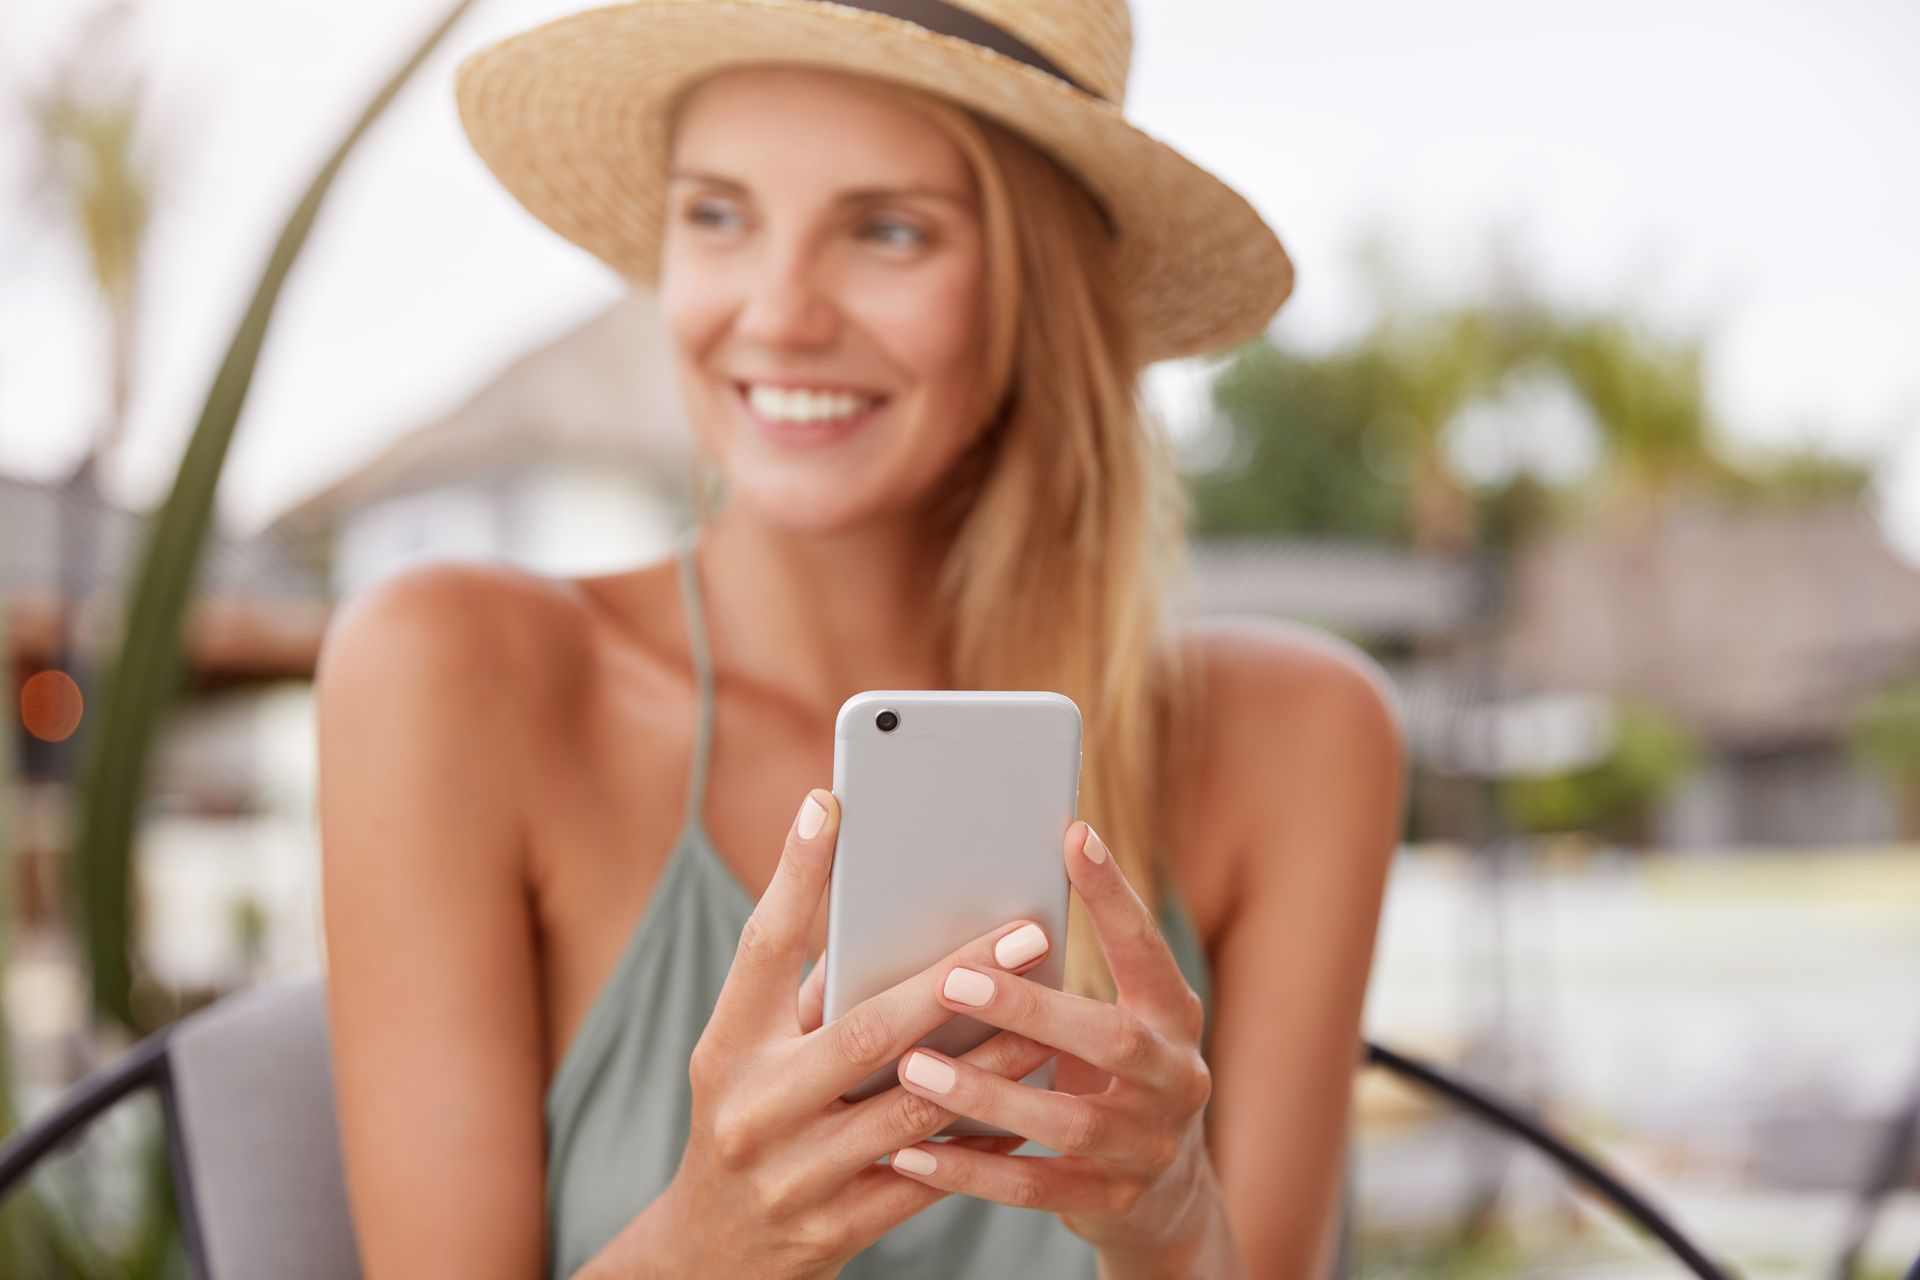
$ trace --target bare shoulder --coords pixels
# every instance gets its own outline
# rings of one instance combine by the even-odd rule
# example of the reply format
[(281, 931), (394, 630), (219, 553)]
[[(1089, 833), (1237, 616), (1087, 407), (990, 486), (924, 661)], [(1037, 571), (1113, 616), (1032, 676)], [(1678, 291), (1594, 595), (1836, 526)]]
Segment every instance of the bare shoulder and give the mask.
[(389, 715), (420, 711), (474, 723), (510, 719), (522, 733), (554, 704), (558, 681), (580, 670), (581, 629), (567, 624), (578, 608), (567, 584), (506, 565), (456, 560), (440, 560), (413, 565), (390, 574), (342, 601), (328, 624), (317, 663), (316, 688), (322, 703), (351, 708), (371, 699), (369, 710)]
[[(570, 622), (579, 611), (567, 584), (506, 565), (443, 559), (405, 567), (354, 593), (337, 607), (323, 637), (314, 680), (321, 775), (334, 781), (340, 805), (356, 807), (378, 803), (365, 789), (358, 757), (390, 774), (403, 758), (417, 759), (435, 790), (486, 798), (498, 824), (518, 825), (526, 786), (557, 741), (589, 671), (583, 628)], [(408, 793), (424, 801), (418, 784)]]
[(496, 663), (551, 659), (553, 645), (565, 632), (558, 624), (570, 603), (567, 584), (503, 564), (447, 559), (415, 564), (390, 574), (342, 600), (330, 621), (321, 648), (320, 671), (342, 662), (365, 661), (370, 651), (376, 661), (389, 655), (433, 658), (437, 669), (452, 663), (449, 677), (475, 674)]
[(1303, 624), (1253, 617), (1202, 619), (1184, 636), (1188, 654), (1203, 671), (1201, 771), (1189, 783), (1214, 837), (1206, 843), (1231, 865), (1214, 868), (1209, 880), (1223, 879), (1240, 891), (1286, 858), (1323, 856), (1332, 844), (1352, 845), (1351, 834), (1334, 843), (1321, 838), (1360, 822), (1377, 828), (1368, 844), (1389, 852), (1397, 837), (1405, 769), (1404, 716), (1391, 680), (1376, 660), (1348, 640)]
[(1317, 628), (1277, 619), (1233, 617), (1201, 620), (1187, 634), (1189, 651), (1208, 672), (1207, 713), (1218, 730), (1229, 734), (1252, 732), (1274, 746), (1276, 732), (1285, 734), (1290, 728), (1357, 735), (1359, 746), (1385, 747), (1401, 738), (1405, 724), (1392, 681), (1377, 661), (1353, 643)]

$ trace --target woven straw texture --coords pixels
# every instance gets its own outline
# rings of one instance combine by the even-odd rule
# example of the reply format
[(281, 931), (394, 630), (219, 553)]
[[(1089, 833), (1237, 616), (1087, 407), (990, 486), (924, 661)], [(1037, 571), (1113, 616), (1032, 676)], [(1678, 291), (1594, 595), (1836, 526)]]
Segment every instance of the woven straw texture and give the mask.
[(1118, 268), (1146, 362), (1214, 350), (1258, 334), (1292, 290), (1293, 268), (1276, 235), (1240, 193), (1124, 119), (1121, 111), (1131, 47), (1130, 22), (1122, 0), (958, 0), (961, 6), (1011, 32), (1107, 100), (1082, 92), (1039, 69), (899, 19), (821, 0), (630, 0), (565, 16), (471, 54), (458, 70), (456, 92), (461, 119), (473, 146), (496, 177), (535, 216), (642, 288), (655, 285), (663, 218), (667, 107), (682, 90), (718, 69), (749, 64), (803, 65), (853, 72), (929, 90), (1013, 128), (1053, 155), (1106, 205), (1120, 229)]

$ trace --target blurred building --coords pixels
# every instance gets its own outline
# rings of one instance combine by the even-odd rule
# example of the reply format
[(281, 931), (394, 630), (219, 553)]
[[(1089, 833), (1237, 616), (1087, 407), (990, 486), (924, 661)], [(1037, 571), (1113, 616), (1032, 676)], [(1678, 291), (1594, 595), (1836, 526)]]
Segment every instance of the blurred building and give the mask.
[[(61, 597), (81, 599), (81, 643), (90, 646), (110, 640), (109, 630), (140, 556), (148, 515), (104, 499), (90, 483), (34, 480), (0, 474), (0, 592), (4, 592), (8, 655), (14, 665), (51, 662)], [(183, 657), (194, 688), (217, 688), (309, 673), (328, 611), (324, 568), (325, 540), (282, 527), (251, 538), (236, 538), (215, 528), (209, 535), (196, 580)]]
[(1869, 514), (1849, 501), (1801, 508), (1734, 511), (1679, 505), (1658, 525), (1630, 535), (1588, 527), (1567, 531), (1532, 549), (1516, 566), (1501, 662), (1515, 680), (1641, 697), (1670, 711), (1703, 742), (1708, 759), (1662, 814), (1663, 843), (1680, 848), (1765, 844), (1823, 846), (1889, 841), (1905, 835), (1902, 798), (1890, 781), (1850, 758), (1845, 741), (1848, 722), (1863, 700), (1898, 678), (1920, 674), (1920, 575), (1890, 550)]
[[(1600, 699), (1574, 686), (1549, 693), (1518, 685), (1497, 667), (1493, 642), (1499, 623), (1501, 571), (1492, 559), (1423, 553), (1351, 539), (1237, 536), (1196, 540), (1191, 549), (1193, 611), (1200, 615), (1251, 615), (1284, 619), (1331, 631), (1359, 645), (1380, 662), (1395, 687), (1414, 765), (1448, 776), (1496, 774), (1519, 764), (1538, 767), (1551, 759), (1580, 764), (1605, 747), (1587, 726), (1599, 710)], [(1545, 723), (1540, 712), (1556, 699), (1571, 713)], [(1516, 732), (1535, 723), (1543, 726), (1539, 732)]]
[(394, 444), (279, 515), (273, 528), (301, 537), (323, 537), (331, 544), (331, 587), (337, 599), (414, 560), (440, 558), (500, 559), (547, 574), (603, 572), (655, 556), (682, 522), (690, 500), (693, 453), (669, 362), (659, 310), (649, 295), (635, 293), (510, 364), (454, 409), (407, 432)]
[[(212, 995), (275, 969), (313, 963), (311, 727), (306, 693), (329, 612), (321, 543), (284, 529), (242, 539), (215, 530), (207, 540), (184, 628), (180, 700), (156, 743), (135, 853), (135, 906), (143, 921), (140, 971), (176, 993)], [(24, 1076), (61, 1077), (52, 1056), (81, 1019), (79, 970), (57, 906), (64, 887), (81, 744), (98, 707), (103, 664), (116, 653), (125, 593), (144, 553), (147, 515), (115, 505), (80, 474), (50, 483), (0, 475), (0, 634), (10, 707), (29, 676), (63, 662), (62, 633), (76, 654), (67, 667), (87, 699), (79, 732), (58, 743), (28, 735), (17, 713), (7, 718), (14, 777), (4, 779), (11, 822), (0, 858), (13, 919), (0, 924), (8, 937), (7, 980)]]

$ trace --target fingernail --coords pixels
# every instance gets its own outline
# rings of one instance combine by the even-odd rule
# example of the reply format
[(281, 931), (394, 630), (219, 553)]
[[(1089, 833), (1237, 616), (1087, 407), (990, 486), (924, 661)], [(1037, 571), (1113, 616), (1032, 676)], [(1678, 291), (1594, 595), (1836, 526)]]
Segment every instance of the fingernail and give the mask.
[(803, 802), (798, 815), (796, 830), (799, 837), (804, 840), (810, 840), (816, 836), (822, 828), (827, 815), (825, 809), (813, 796), (810, 792)]
[(943, 992), (946, 997), (957, 1002), (977, 1007), (986, 1005), (992, 998), (994, 990), (992, 979), (983, 973), (962, 967), (955, 967), (949, 974), (943, 986)]
[(957, 1078), (954, 1068), (946, 1062), (927, 1054), (917, 1052), (910, 1055), (904, 1069), (904, 1075), (907, 1080), (935, 1092), (944, 1094), (951, 1091)]
[(893, 1154), (891, 1163), (896, 1167), (905, 1171), (924, 1176), (933, 1173), (936, 1167), (936, 1161), (933, 1155), (920, 1148), (910, 1147), (897, 1150)]
[(997, 964), (1006, 969), (1015, 968), (1045, 953), (1048, 947), (1047, 937), (1039, 926), (1029, 923), (1001, 938), (995, 945), (994, 956)]
[(1095, 831), (1089, 825), (1083, 849), (1086, 857), (1096, 864), (1105, 863), (1108, 858), (1108, 850)]

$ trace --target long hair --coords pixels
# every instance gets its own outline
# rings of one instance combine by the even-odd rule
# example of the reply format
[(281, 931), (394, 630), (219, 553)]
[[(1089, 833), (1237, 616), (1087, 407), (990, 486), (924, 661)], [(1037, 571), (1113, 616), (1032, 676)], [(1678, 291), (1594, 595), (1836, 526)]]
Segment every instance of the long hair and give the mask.
[[(1167, 850), (1176, 840), (1168, 800), (1179, 760), (1194, 758), (1197, 675), (1169, 626), (1169, 591), (1186, 587), (1183, 533), (1187, 505), (1166, 431), (1143, 403), (1136, 343), (1114, 272), (1114, 240), (1090, 191), (1041, 150), (998, 123), (925, 92), (888, 85), (943, 129), (967, 156), (983, 201), (986, 268), (982, 376), (974, 420), (988, 425), (943, 479), (927, 516), (941, 551), (933, 619), (946, 668), (958, 688), (1054, 690), (1070, 696), (1083, 712), (1083, 755), (1078, 813), (1099, 832), (1140, 896), (1155, 910), (1163, 900)], [(1076, 893), (1068, 917), (1067, 986), (1083, 994), (1112, 999), (1114, 984), (1089, 916)], [(706, 482), (695, 478), (696, 517), (704, 523), (710, 500)]]

